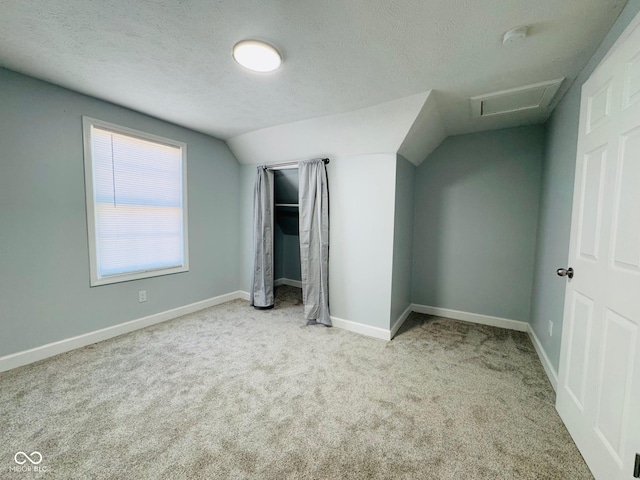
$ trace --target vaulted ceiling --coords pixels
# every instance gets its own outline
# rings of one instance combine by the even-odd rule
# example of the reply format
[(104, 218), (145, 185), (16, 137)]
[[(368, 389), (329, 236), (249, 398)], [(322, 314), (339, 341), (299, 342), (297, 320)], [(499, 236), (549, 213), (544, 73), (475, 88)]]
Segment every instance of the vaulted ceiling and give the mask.
[[(433, 99), (439, 114), (440, 136), (544, 121), (553, 107), (589, 59), (624, 6), (627, 0), (247, 0), (185, 0), (181, 1), (121, 0), (6, 0), (0, 3), (0, 65), (23, 73), (227, 140), (257, 131), (311, 119), (348, 113), (422, 94)], [(469, 97), (562, 77), (566, 78), (549, 111), (488, 119), (476, 119), (470, 114)], [(277, 47), (285, 58), (282, 68), (271, 74), (252, 74), (233, 62), (231, 47), (242, 39), (261, 39)], [(529, 26), (529, 38), (503, 46), (502, 33), (521, 25)], [(424, 121), (422, 127), (428, 130), (430, 123)]]

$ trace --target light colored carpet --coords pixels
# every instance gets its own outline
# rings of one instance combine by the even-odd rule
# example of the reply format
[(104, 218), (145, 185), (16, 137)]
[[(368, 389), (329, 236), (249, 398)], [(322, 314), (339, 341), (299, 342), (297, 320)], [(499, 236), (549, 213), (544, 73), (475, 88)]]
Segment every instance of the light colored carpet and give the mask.
[[(554, 409), (554, 395), (528, 337), (521, 333), (413, 313), (390, 344), (333, 328), (304, 325), (299, 289), (278, 287), (277, 309), (257, 312), (242, 301), (235, 301), (8, 372), (0, 374), (0, 478), (93, 479), (307, 479), (588, 479), (592, 477)], [(47, 472), (38, 474), (10, 472), (17, 451), (41, 451)]]

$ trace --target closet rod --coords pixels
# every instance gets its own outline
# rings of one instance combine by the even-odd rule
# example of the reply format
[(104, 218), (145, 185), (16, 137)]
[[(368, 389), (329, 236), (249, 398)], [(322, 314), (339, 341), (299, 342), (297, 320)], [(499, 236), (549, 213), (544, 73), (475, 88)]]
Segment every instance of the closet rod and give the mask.
[[(285, 162), (287, 163), (274, 164), (270, 165), (266, 165), (266, 168), (271, 170), (290, 169), (294, 168), (298, 168), (298, 162)], [(326, 164), (330, 163), (330, 158), (322, 158), (323, 162)]]

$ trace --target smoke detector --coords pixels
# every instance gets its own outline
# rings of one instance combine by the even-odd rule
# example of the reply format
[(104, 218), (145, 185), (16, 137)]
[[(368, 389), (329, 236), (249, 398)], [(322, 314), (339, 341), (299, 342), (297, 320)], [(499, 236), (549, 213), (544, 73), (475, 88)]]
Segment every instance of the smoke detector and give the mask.
[(528, 26), (520, 26), (522, 27), (517, 27), (510, 30), (506, 32), (503, 36), (503, 45), (509, 44), (526, 37), (528, 32)]

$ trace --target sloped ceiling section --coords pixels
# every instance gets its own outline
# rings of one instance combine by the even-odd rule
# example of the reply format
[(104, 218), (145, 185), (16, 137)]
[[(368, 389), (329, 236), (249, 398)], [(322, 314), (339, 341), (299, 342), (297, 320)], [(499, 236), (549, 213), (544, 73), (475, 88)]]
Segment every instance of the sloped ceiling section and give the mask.
[(434, 150), (435, 150), (446, 137), (446, 133), (442, 118), (441, 118), (434, 92), (432, 90), (426, 99), (422, 108), (416, 117), (404, 140), (399, 148), (398, 153), (417, 166)]
[(352, 156), (379, 153), (400, 153), (417, 166), (445, 139), (445, 131), (435, 102), (433, 90), (415, 95), (346, 113), (321, 117), (258, 130), (231, 138), (227, 142), (237, 159), (244, 164), (269, 164), (321, 157)]

